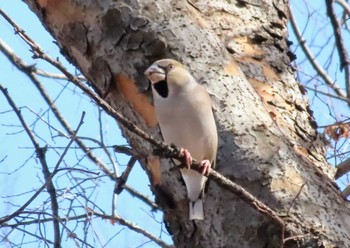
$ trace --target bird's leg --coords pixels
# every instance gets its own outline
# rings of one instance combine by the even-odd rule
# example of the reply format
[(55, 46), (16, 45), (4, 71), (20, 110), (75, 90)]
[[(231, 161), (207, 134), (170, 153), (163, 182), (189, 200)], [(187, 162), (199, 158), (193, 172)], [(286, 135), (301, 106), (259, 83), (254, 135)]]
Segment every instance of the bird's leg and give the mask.
[(192, 163), (192, 157), (188, 150), (183, 148), (181, 148), (180, 153), (182, 155), (185, 157), (185, 161), (184, 162), (187, 168), (190, 169), (190, 167)]
[(209, 160), (203, 160), (198, 164), (200, 164), (201, 170), (201, 174), (207, 176), (209, 175), (211, 167), (211, 164)]

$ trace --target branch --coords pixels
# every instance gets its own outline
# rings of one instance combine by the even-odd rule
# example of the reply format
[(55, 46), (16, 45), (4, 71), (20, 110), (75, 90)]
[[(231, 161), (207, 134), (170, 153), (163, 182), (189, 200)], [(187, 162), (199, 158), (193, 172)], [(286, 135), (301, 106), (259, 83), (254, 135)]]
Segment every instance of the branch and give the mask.
[(133, 196), (136, 197), (143, 202), (150, 206), (153, 210), (157, 210), (161, 208), (156, 204), (156, 203), (146, 196), (142, 194), (138, 191), (131, 187), (125, 184), (124, 189)]
[[(55, 245), (54, 244), (54, 242), (50, 241), (52, 240), (46, 239), (46, 238), (42, 236), (36, 235), (30, 232), (25, 229), (23, 229), (16, 227), (16, 230), (23, 232), (23, 233), (28, 235), (34, 237), (37, 242), (40, 240), (44, 241), (46, 244), (47, 247), (48, 245), (49, 244)], [(15, 247), (19, 245), (14, 245), (11, 247)]]
[(350, 158), (347, 159), (336, 166), (337, 170), (335, 175), (335, 179), (338, 179), (350, 171)]
[(100, 141), (98, 142), (103, 149), (103, 150), (109, 159), (112, 165), (113, 170), (114, 174), (114, 176), (116, 179), (119, 175), (117, 163), (116, 163), (111, 154), (107, 148), (104, 142), (104, 137), (102, 121), (102, 111), (99, 107), (98, 112), (99, 130), (100, 136), (99, 134)]
[[(45, 183), (43, 187), (38, 191), (39, 193), (46, 187), (51, 199), (51, 205), (52, 215), (58, 218), (58, 203), (56, 195), (56, 190), (52, 182), (52, 179), (57, 172), (60, 164), (61, 163), (71, 144), (73, 143), (75, 135), (72, 138), (63, 152), (56, 164), (52, 173), (51, 173), (47, 164), (45, 155), (46, 149), (45, 147), (40, 147), (39, 143), (36, 140), (33, 133), (27, 125), (21, 114), (19, 110), (5, 88), (0, 84), (0, 89), (11, 107), (17, 116), (21, 124), (29, 137), (35, 148), (36, 155), (40, 162), (42, 167), (42, 171), (45, 179)], [(59, 223), (56, 219), (53, 220), (54, 232), (54, 247), (59, 248), (61, 243)], [(13, 214), (4, 218), (0, 219), (0, 223), (7, 221), (16, 216), (29, 205), (31, 201), (27, 204), (25, 204), (18, 210)], [(82, 116), (75, 133), (77, 133), (83, 123), (85, 112), (83, 112)], [(31, 198), (33, 201), (38, 194), (34, 194), (36, 196)]]
[(341, 72), (344, 68), (345, 70), (345, 84), (347, 97), (350, 97), (350, 63), (348, 55), (343, 39), (341, 31), (340, 24), (337, 18), (334, 10), (333, 7), (334, 0), (326, 0), (327, 15), (329, 16), (334, 33), (337, 48), (340, 61), (340, 70)]
[(111, 216), (101, 213), (96, 212), (92, 212), (93, 215), (95, 215), (104, 219), (108, 219), (111, 221), (119, 223), (121, 225), (123, 225), (134, 231), (143, 235), (150, 239), (160, 246), (166, 248), (174, 248), (174, 246), (167, 244), (162, 240), (156, 237), (152, 234), (146, 231), (137, 225), (127, 221), (124, 219), (118, 216)]
[(345, 200), (350, 194), (350, 184), (346, 186), (346, 187), (341, 193)]
[[(31, 38), (26, 35), (24, 31), (20, 28), (0, 10), (0, 14), (7, 17), (4, 18), (13, 26), (20, 36), (31, 48), (36, 57), (46, 61), (61, 71), (67, 78), (70, 81), (82, 90), (112, 117), (127, 129), (155, 147), (156, 153), (161, 155), (166, 158), (173, 158), (183, 162), (186, 158), (180, 153), (180, 149), (174, 146), (170, 146), (162, 142), (157, 140), (124, 117), (124, 116), (113, 108), (102, 98), (92, 91), (77, 78), (73, 75), (58, 61), (53, 59), (45, 53), (42, 50)], [(283, 220), (278, 216), (276, 212), (257, 199), (243, 188), (212, 169), (208, 177), (223, 187), (236, 195), (260, 213), (269, 218), (281, 228), (282, 236), (281, 242), (283, 242), (284, 224)], [(198, 162), (194, 160), (192, 162), (191, 168), (199, 172), (202, 172)]]
[(343, 97), (328, 93), (329, 92), (326, 92), (316, 89), (316, 85), (315, 88), (314, 88), (304, 85), (301, 86), (305, 88), (305, 89), (310, 90), (316, 93), (315, 94), (315, 95), (320, 94), (327, 96), (331, 98), (337, 99), (348, 103), (349, 105), (350, 103), (350, 99), (346, 97)]
[(34, 54), (35, 58), (40, 58), (46, 61), (55, 67), (59, 70), (66, 76), (68, 80), (78, 87), (88, 95), (93, 101), (100, 106), (111, 116), (115, 119), (126, 128), (130, 131), (141, 137), (148, 142), (156, 147), (164, 148), (166, 145), (162, 142), (157, 141), (150, 135), (142, 130), (137, 126), (126, 119), (123, 115), (112, 108), (105, 100), (100, 97), (95, 93), (87, 86), (80, 81), (77, 77), (73, 75), (65, 68), (61, 62), (54, 59), (47, 55), (24, 31), (8, 16), (0, 8), (0, 14), (10, 23), (21, 38), (29, 45), (31, 49)]
[(133, 156), (134, 157), (131, 157), (128, 163), (126, 168), (120, 177), (117, 178), (115, 187), (114, 192), (116, 194), (120, 194), (123, 190), (125, 186), (125, 184), (131, 171), (133, 167), (137, 161), (137, 158)]
[[(34, 74), (35, 73), (37, 75), (48, 78), (55, 79), (63, 80), (67, 80), (67, 77), (64, 75), (63, 74), (51, 73), (35, 68)], [(84, 78), (86, 77), (80, 76), (76, 76), (82, 81), (88, 81)]]
[[(46, 164), (46, 161), (43, 161), (45, 157), (40, 154), (43, 153), (43, 148), (40, 148), (39, 144), (36, 141), (33, 134), (23, 119), (19, 110), (16, 106), (12, 99), (5, 88), (0, 84), (0, 90), (3, 94), (17, 116), (23, 127), (27, 133), (34, 146), (40, 162)], [(29, 200), (16, 211), (12, 214), (7, 216), (0, 219), (0, 224), (1, 224), (11, 219), (16, 216), (20, 213), (38, 196), (42, 190), (46, 188), (49, 185), (54, 174), (52, 173), (50, 177), (46, 179), (46, 181), (44, 185), (38, 190), (35, 193)]]
[[(3, 53), (12, 63), (16, 68), (27, 75), (37, 88), (47, 104), (51, 109), (57, 119), (71, 137), (74, 135), (74, 131), (58, 110), (54, 102), (46, 92), (43, 86), (35, 74), (37, 70), (35, 67), (27, 65), (3, 42), (0, 39), (0, 49)], [(85, 145), (81, 138), (75, 136), (75, 142), (78, 144), (79, 148), (83, 150), (87, 157), (97, 165), (111, 180), (115, 181), (116, 177), (114, 173), (111, 172), (105, 164), (92, 153), (92, 149)], [(153, 209), (158, 209), (158, 206), (152, 201), (145, 196), (139, 193), (131, 187), (125, 184), (125, 188), (132, 196), (139, 198), (143, 202), (149, 205)], [(140, 156), (137, 154), (129, 148), (118, 146), (114, 146), (116, 152), (122, 152), (128, 155), (133, 156)], [(97, 140), (92, 140), (95, 142)], [(96, 143), (100, 144), (99, 142)]]
[[(101, 218), (110, 220), (113, 225), (116, 222), (121, 225), (125, 226), (131, 230), (132, 230), (143, 235), (153, 241), (157, 244), (162, 247), (169, 248), (174, 248), (174, 246), (167, 244), (163, 241), (152, 234), (148, 232), (142, 228), (122, 218), (123, 217), (107, 215), (103, 213), (96, 212), (90, 209), (87, 214), (84, 214), (72, 216), (67, 216), (63, 218), (57, 218), (57, 221), (64, 223), (73, 220), (86, 219), (90, 216), (96, 216)], [(53, 221), (55, 217), (51, 218), (46, 218), (38, 220), (34, 220), (22, 222), (18, 222), (13, 224), (6, 224), (6, 222), (3, 226), (5, 227), (18, 228), (18, 226), (24, 226), (34, 224), (44, 223)], [(31, 214), (36, 214), (35, 212), (31, 212)], [(42, 213), (37, 213), (40, 214)]]
[(327, 15), (329, 16), (334, 32), (335, 39), (337, 48), (338, 50), (340, 61), (340, 69), (341, 71), (345, 68), (350, 64), (345, 45), (343, 39), (341, 31), (341, 27), (336, 15), (336, 14), (333, 8), (333, 4), (335, 0), (326, 0)]
[(343, 0), (335, 0), (335, 2), (342, 6), (347, 15), (350, 17), (350, 6)]
[[(58, 110), (54, 102), (46, 92), (43, 86), (39, 80), (35, 75), (36, 70), (33, 66), (29, 66), (24, 63), (5, 43), (0, 40), (0, 49), (4, 54), (17, 68), (28, 76), (37, 88), (46, 102), (53, 112), (56, 118), (69, 134), (71, 137), (74, 133), (74, 131)], [(99, 166), (101, 170), (113, 180), (114, 180), (114, 176), (104, 164), (103, 162), (93, 155), (90, 148), (86, 147), (84, 143), (78, 138), (76, 138), (76, 142), (78, 145), (93, 162)], [(1, 8), (0, 13), (1, 15)]]
[(301, 47), (314, 69), (317, 73), (324, 81), (330, 88), (332, 88), (337, 95), (343, 98), (344, 98), (348, 97), (346, 95), (341, 88), (339, 88), (329, 76), (325, 70), (318, 64), (316, 59), (307, 45), (306, 42), (302, 36), (302, 35), (297, 24), (293, 15), (293, 13), (290, 9), (289, 14), (290, 12), (290, 19), (292, 28), (301, 46)]
[[(4, 226), (7, 225), (6, 222), (12, 219), (17, 216), (21, 213), (22, 213), (25, 208), (32, 202), (33, 202), (38, 195), (47, 187), (47, 183), (45, 183), (34, 193), (32, 197), (18, 209), (16, 211), (9, 215), (5, 216), (1, 218), (0, 219), (0, 225)], [(56, 174), (52, 173), (51, 176), (51, 178)], [(1, 84), (0, 87), (1, 89)]]

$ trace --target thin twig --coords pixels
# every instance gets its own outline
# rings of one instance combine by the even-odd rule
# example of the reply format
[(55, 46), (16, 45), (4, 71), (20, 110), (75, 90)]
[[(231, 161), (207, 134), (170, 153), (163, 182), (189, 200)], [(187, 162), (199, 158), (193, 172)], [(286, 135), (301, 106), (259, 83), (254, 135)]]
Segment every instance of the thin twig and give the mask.
[(125, 184), (124, 189), (125, 190), (133, 196), (136, 197), (143, 202), (152, 207), (152, 210), (157, 210), (161, 208), (156, 204), (156, 203), (146, 196), (142, 194), (138, 191)]
[[(163, 241), (152, 234), (146, 231), (140, 227), (118, 216), (114, 216), (108, 215), (91, 210), (86, 214), (72, 216), (68, 216), (63, 218), (59, 218), (57, 219), (60, 223), (64, 223), (73, 220), (85, 219), (89, 217), (90, 216), (96, 216), (101, 218), (104, 219), (110, 220), (111, 222), (115, 222), (121, 225), (125, 226), (131, 230), (132, 230), (143, 235), (153, 241), (157, 244), (162, 247), (169, 248), (174, 248), (174, 246), (167, 244)], [(35, 220), (13, 223), (14, 224), (9, 224), (5, 223), (3, 226), (14, 228), (18, 228), (18, 226), (25, 226), (29, 225), (34, 224), (49, 222), (53, 221), (54, 217), (50, 218), (46, 218), (39, 220)], [(32, 214), (40, 214), (42, 213), (37, 213), (29, 212)]]
[[(48, 244), (50, 244), (54, 245), (54, 242), (50, 241), (52, 240), (46, 239), (46, 238), (42, 236), (36, 235), (30, 232), (25, 229), (20, 228), (16, 228), (16, 230), (23, 232), (23, 233), (33, 237), (38, 241), (41, 240)], [(14, 247), (18, 246), (16, 245), (12, 246)]]
[(338, 164), (336, 167), (337, 170), (335, 175), (335, 179), (338, 179), (350, 171), (350, 158), (347, 159)]
[(290, 19), (292, 28), (301, 46), (301, 47), (314, 69), (317, 73), (331, 89), (333, 89), (336, 94), (341, 97), (345, 98), (347, 97), (343, 90), (337, 86), (333, 80), (329, 76), (325, 70), (318, 64), (316, 59), (307, 45), (301, 33), (291, 10), (289, 11), (290, 15)]
[(310, 234), (303, 234), (305, 235), (301, 235), (291, 236), (285, 239), (284, 240), (284, 244), (288, 242), (289, 241), (293, 241), (303, 239), (308, 237), (309, 238), (318, 238), (314, 236), (313, 236)]
[(101, 174), (98, 172), (94, 172), (90, 170), (83, 169), (77, 168), (60, 168), (56, 170), (58, 171), (56, 172), (65, 171), (69, 171), (69, 172), (73, 171), (77, 171), (82, 173), (91, 174), (96, 175), (94, 176), (98, 176)]
[(120, 153), (122, 153), (129, 156), (135, 156), (139, 157), (142, 155), (138, 153), (133, 149), (128, 146), (122, 145), (124, 146), (120, 146), (116, 145), (114, 146), (113, 147), (115, 152)]
[[(29, 66), (24, 63), (5, 43), (0, 40), (0, 49), (12, 63), (14, 65), (21, 71), (25, 73), (32, 81), (39, 91), (46, 102), (52, 110), (55, 116), (71, 137), (74, 132), (64, 118), (60, 113), (55, 104), (50, 97), (46, 92), (43, 86), (38, 79), (34, 74), (36, 70), (33, 66)], [(80, 138), (76, 136), (75, 140), (78, 145), (85, 153), (90, 160), (91, 160), (101, 168), (103, 172), (109, 176), (109, 178), (115, 181), (116, 177), (107, 167), (101, 160), (94, 156), (94, 155), (91, 151), (92, 149), (86, 146)], [(149, 200), (145, 200), (146, 197), (139, 193), (133, 195), (140, 198), (143, 202), (147, 204), (154, 209), (154, 208), (158, 208), (156, 204)], [(131, 187), (125, 184), (125, 189), (131, 194), (138, 192)], [(125, 153), (127, 148), (123, 149), (119, 146), (112, 146), (115, 148), (119, 147), (121, 152)], [(136, 153), (129, 149), (126, 154), (135, 155)], [(106, 147), (103, 147), (104, 151), (106, 151)], [(67, 149), (64, 146), (63, 149)], [(92, 140), (95, 142), (97, 140)]]
[[(56, 195), (52, 198), (52, 193), (56, 192), (52, 184), (52, 179), (56, 174), (59, 168), (59, 166), (68, 149), (70, 145), (74, 139), (71, 139), (66, 149), (62, 154), (55, 166), (53, 172), (48, 174), (44, 176), (45, 178), (45, 182), (33, 195), (28, 201), (24, 203), (21, 207), (11, 214), (0, 218), (0, 225), (8, 221), (22, 213), (27, 206), (46, 188), (47, 188), (51, 198), (53, 215), (58, 217), (58, 205)], [(42, 163), (43, 169), (49, 171), (45, 160), (44, 154), (44, 148), (41, 148), (34, 138), (34, 136), (22, 117), (20, 112), (4, 87), (0, 83), (0, 90), (3, 94), (14, 111), (19, 119), (23, 127), (26, 131), (34, 146), (38, 156), (40, 162)], [(60, 240), (59, 223), (54, 221), (55, 242), (54, 240), (55, 247), (60, 247)], [(82, 123), (78, 124), (77, 132), (80, 127)]]
[(124, 219), (118, 216), (112, 217), (114, 216), (111, 216), (96, 212), (93, 212), (92, 214), (102, 218), (117, 222), (118, 223), (121, 225), (123, 225), (134, 231), (143, 235), (147, 237), (153, 241), (160, 246), (166, 248), (173, 248), (175, 247), (166, 243), (162, 240), (156, 237), (152, 234), (146, 231), (135, 224), (132, 223), (127, 221)]
[(335, 0), (335, 2), (342, 6), (347, 15), (350, 17), (350, 7), (348, 3), (347, 3), (343, 0)]
[(340, 24), (335, 13), (333, 6), (334, 0), (325, 0), (326, 4), (327, 14), (330, 19), (333, 29), (335, 38), (336, 46), (337, 48), (340, 61), (340, 71), (345, 70), (345, 85), (347, 97), (349, 97), (350, 99), (350, 62), (344, 41), (342, 36)]
[[(68, 80), (66, 76), (62, 74), (52, 73), (47, 72), (39, 69), (35, 68), (34, 72), (36, 75), (48, 78), (55, 79), (64, 80)], [(87, 81), (84, 76), (78, 76), (76, 77), (82, 81)]]
[(331, 98), (337, 99), (345, 102), (350, 103), (350, 98), (340, 96), (332, 94), (319, 90), (316, 89), (305, 85), (302, 85), (304, 88), (312, 91), (316, 93), (314, 94), (321, 94), (327, 96)]
[(111, 154), (107, 148), (104, 142), (104, 138), (102, 124), (102, 111), (99, 107), (98, 111), (99, 115), (98, 121), (99, 119), (99, 123), (100, 141), (100, 145), (103, 149), (103, 150), (109, 159), (111, 163), (113, 168), (114, 176), (116, 179), (119, 175), (118, 166), (114, 159), (113, 158)]
[[(40, 147), (39, 143), (35, 139), (34, 135), (27, 125), (21, 114), (19, 110), (5, 88), (0, 84), (0, 89), (20, 121), (27, 134), (34, 146), (38, 158), (42, 166), (42, 170), (45, 180), (45, 184), (51, 200), (51, 205), (52, 215), (58, 218), (58, 210), (59, 208), (56, 194), (56, 190), (53, 184), (52, 180), (53, 176), (57, 173), (58, 168), (62, 161), (70, 146), (74, 140), (74, 138), (71, 139), (66, 148), (58, 160), (52, 173), (51, 173), (47, 164), (45, 155), (46, 149), (45, 147)], [(61, 244), (60, 230), (58, 221), (54, 219), (53, 221), (54, 231), (54, 247), (59, 248)], [(84, 115), (85, 117), (85, 112), (83, 112), (82, 116), (75, 133), (78, 131), (83, 123)]]
[[(37, 88), (44, 99), (53, 112), (55, 116), (60, 123), (65, 128), (69, 135), (73, 135), (74, 131), (69, 124), (61, 114), (54, 103), (46, 92), (42, 84), (35, 75), (33, 71), (33, 66), (29, 66), (24, 63), (5, 43), (0, 40), (0, 49), (4, 54), (17, 68), (28, 76)], [(79, 139), (77, 137), (76, 142), (78, 145), (85, 153), (89, 158), (91, 160), (101, 168), (103, 172), (109, 176), (114, 181), (114, 176), (104, 164), (103, 162), (93, 155), (90, 148), (86, 147), (84, 143)], [(0, 11), (1, 14), (1, 8)]]
[(307, 183), (307, 181), (305, 181), (301, 186), (298, 192), (292, 201), (287, 211), (286, 215), (288, 216), (290, 211), (296, 200), (299, 196), (302, 190)]
[(345, 200), (350, 194), (350, 185), (349, 183), (346, 187), (341, 193)]
[(87, 86), (81, 82), (78, 78), (73, 75), (65, 68), (61, 62), (52, 58), (45, 53), (23, 30), (8, 16), (0, 8), (0, 13), (14, 28), (16, 32), (30, 47), (36, 58), (40, 58), (46, 61), (55, 67), (63, 73), (67, 78), (70, 81), (78, 87), (90, 97), (94, 101), (100, 106), (110, 115), (126, 128), (130, 131), (136, 134), (156, 147), (163, 148), (166, 146), (163, 142), (160, 142), (156, 140), (150, 135), (142, 130), (136, 125), (127, 120), (122, 114), (118, 112), (109, 105), (105, 100), (100, 97)]
[(116, 194), (120, 194), (123, 190), (127, 181), (129, 175), (133, 167), (137, 161), (137, 158), (133, 156), (132, 156), (129, 161), (126, 168), (120, 177), (117, 178), (115, 187), (114, 192)]
[[(74, 133), (74, 130), (70, 127), (69, 123), (65, 120), (56, 106), (54, 102), (47, 93), (39, 80), (35, 75), (35, 67), (27, 65), (2, 41), (0, 39), (0, 49), (3, 53), (12, 63), (18, 69), (27, 75), (31, 80), (37, 88), (44, 99), (53, 112), (55, 116), (60, 123), (71, 137)], [(91, 148), (87, 147), (84, 143), (79, 137), (75, 137), (75, 140), (79, 147), (85, 152), (86, 156), (98, 166), (111, 180), (115, 181), (116, 177), (114, 173), (110, 171), (106, 165), (98, 158), (92, 153)], [(146, 203), (150, 202), (144, 200), (146, 197), (140, 194), (136, 194), (133, 196), (138, 197), (143, 196), (139, 199)], [(127, 191), (131, 194), (136, 191), (132, 189), (132, 187), (126, 185), (125, 187)], [(150, 207), (154, 208), (157, 205), (151, 201)], [(120, 146), (114, 146), (115, 149)], [(135, 155), (137, 153), (133, 152), (131, 153)], [(63, 149), (67, 149), (64, 146)], [(0, 11), (1, 14), (1, 8)]]

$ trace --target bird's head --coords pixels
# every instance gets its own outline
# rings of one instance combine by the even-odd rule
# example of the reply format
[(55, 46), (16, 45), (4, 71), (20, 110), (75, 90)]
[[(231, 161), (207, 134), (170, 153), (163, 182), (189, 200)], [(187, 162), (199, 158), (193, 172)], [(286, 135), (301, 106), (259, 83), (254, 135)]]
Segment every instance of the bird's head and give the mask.
[(163, 59), (155, 62), (145, 71), (145, 75), (147, 76), (151, 83), (155, 91), (157, 91), (160, 96), (164, 98), (168, 97), (169, 93), (174, 93), (182, 89), (186, 86), (188, 86), (191, 81), (195, 82), (192, 76), (187, 70), (184, 65), (177, 61), (172, 59)]

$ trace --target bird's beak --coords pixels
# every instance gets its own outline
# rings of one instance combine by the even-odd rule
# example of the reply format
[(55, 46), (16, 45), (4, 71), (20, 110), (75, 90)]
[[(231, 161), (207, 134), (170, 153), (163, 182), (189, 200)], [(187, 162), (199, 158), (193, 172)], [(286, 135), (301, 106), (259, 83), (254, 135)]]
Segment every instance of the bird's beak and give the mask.
[(165, 74), (165, 70), (160, 67), (157, 65), (153, 64), (146, 70), (144, 74), (148, 77), (151, 82), (154, 83), (161, 81), (161, 80), (165, 80), (166, 75)]

